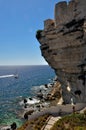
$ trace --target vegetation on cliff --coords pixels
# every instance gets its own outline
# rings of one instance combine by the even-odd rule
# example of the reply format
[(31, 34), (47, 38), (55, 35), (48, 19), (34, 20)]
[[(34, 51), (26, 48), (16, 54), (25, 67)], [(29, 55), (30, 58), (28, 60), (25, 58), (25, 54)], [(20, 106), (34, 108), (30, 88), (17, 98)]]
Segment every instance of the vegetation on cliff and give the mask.
[(78, 113), (74, 114), (68, 115), (65, 116), (61, 119), (55, 123), (51, 130), (86, 130), (86, 112), (85, 110), (84, 114), (76, 114)]
[[(85, 110), (83, 114), (78, 113), (74, 113), (69, 115), (67, 115), (63, 117), (55, 123), (51, 129), (49, 130), (86, 130), (86, 112)], [(30, 121), (26, 121), (26, 123), (23, 123), (25, 124), (16, 130), (41, 130), (46, 123), (47, 119), (48, 119), (49, 115), (43, 115), (45, 116), (40, 116), (40, 117)]]
[(37, 30), (36, 34), (36, 38), (39, 40), (41, 38), (41, 34), (42, 30)]

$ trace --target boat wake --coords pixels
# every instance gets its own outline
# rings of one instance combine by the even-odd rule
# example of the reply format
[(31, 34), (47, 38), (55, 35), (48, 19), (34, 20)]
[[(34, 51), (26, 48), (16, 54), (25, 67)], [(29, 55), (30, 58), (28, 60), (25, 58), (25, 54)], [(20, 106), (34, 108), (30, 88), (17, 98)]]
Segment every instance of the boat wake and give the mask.
[(0, 79), (4, 78), (15, 77), (17, 75), (12, 74), (10, 75), (4, 75), (0, 76)]

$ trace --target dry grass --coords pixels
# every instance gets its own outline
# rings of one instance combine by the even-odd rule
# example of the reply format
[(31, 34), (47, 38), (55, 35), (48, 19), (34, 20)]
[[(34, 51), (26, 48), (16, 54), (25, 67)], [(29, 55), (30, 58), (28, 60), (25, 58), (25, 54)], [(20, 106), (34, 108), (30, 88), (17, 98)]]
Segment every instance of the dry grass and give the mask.
[(40, 117), (34, 120), (28, 121), (25, 123), (23, 124), (25, 125), (23, 125), (19, 128), (16, 130), (41, 130), (41, 129), (45, 123), (47, 119), (49, 116), (50, 115), (43, 115), (45, 116), (40, 116)]

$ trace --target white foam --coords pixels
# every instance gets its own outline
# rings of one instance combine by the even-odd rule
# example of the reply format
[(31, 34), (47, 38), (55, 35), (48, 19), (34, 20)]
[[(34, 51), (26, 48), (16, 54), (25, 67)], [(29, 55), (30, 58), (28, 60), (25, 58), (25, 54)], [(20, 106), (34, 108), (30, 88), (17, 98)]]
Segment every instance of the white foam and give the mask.
[[(32, 100), (28, 98), (26, 98), (27, 102), (26, 103), (30, 105), (32, 105), (40, 102), (40, 100), (33, 98), (32, 99)], [(24, 103), (24, 101), (22, 101), (18, 104), (23, 105)]]
[(47, 90), (47, 87), (46, 89), (45, 85), (42, 85), (38, 86), (34, 86), (33, 85), (32, 90), (34, 90), (34, 93), (36, 91), (43, 90)]
[(5, 126), (1, 128), (0, 129), (1, 130), (6, 130), (12, 128), (9, 126)]
[(48, 83), (48, 87), (52, 87), (54, 85), (52, 83)]
[(40, 102), (41, 101), (34, 98), (31, 99), (33, 100), (27, 99), (27, 104), (35, 104)]
[(46, 90), (48, 89), (44, 86), (46, 85), (42, 85), (41, 84), (40, 89)]

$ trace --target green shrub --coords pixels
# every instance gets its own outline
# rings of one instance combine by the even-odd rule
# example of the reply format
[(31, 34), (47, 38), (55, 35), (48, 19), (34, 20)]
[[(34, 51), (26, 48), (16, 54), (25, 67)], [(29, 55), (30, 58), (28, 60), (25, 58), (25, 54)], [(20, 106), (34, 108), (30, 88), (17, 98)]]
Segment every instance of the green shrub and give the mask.
[(39, 40), (41, 38), (41, 34), (42, 30), (37, 30), (36, 34), (36, 38)]
[(70, 114), (72, 115), (65, 116), (54, 124), (54, 126), (50, 129), (53, 130), (86, 130), (86, 120), (84, 118), (84, 114)]
[(86, 127), (85, 126), (79, 127), (81, 126), (78, 126), (73, 129), (75, 130), (86, 130)]

